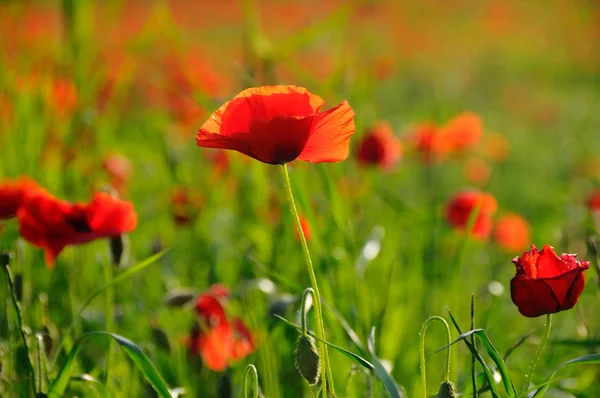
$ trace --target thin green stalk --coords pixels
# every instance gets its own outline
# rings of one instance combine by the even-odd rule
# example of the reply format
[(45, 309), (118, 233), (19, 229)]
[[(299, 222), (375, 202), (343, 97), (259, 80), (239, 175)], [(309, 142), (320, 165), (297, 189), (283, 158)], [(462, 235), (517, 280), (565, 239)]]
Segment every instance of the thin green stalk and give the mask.
[[(300, 220), (298, 211), (294, 199), (288, 172), (287, 167), (284, 163), (281, 168), (288, 199), (293, 217), (295, 221), (303, 250), (307, 268), (311, 282), (311, 286), (314, 292), (315, 303), (314, 303), (317, 322), (317, 335), (320, 339), (325, 340), (325, 331), (322, 310), (322, 305), (316, 277), (313, 266), (307, 242)], [(327, 388), (330, 387), (332, 396), (335, 396), (333, 381), (329, 360), (327, 346), (321, 342), (320, 345), (323, 361), (322, 377), (323, 397), (327, 397)]]
[[(109, 286), (106, 291), (105, 298), (105, 330), (110, 333), (114, 332), (114, 291), (112, 286)], [(104, 376), (104, 381), (105, 385), (109, 391), (110, 380), (109, 375), (111, 368), (113, 343), (111, 339), (108, 344), (108, 348), (106, 362), (106, 370)], [(104, 261), (104, 272), (105, 286), (109, 285), (113, 278), (113, 269), (110, 261)]]
[(551, 330), (552, 318), (552, 314), (546, 314), (546, 321), (544, 334), (535, 354), (530, 366), (530, 370), (526, 378), (526, 382), (524, 386), (523, 391), (527, 390), (531, 384), (536, 366), (547, 343), (550, 335)]
[(10, 294), (16, 315), (17, 319), (17, 326), (19, 330), (21, 338), (27, 357), (27, 365), (30, 381), (28, 384), (31, 389), (32, 385), (35, 392), (35, 376), (34, 378), (35, 372), (30, 358), (26, 335), (22, 325), (22, 318), (20, 309), (16, 295), (11, 272), (10, 271), (8, 262), (5, 264), (0, 264), (5, 271), (6, 278), (9, 286)]
[(450, 328), (445, 319), (439, 316), (430, 316), (423, 324), (420, 333), (420, 343), (419, 347), (420, 353), (420, 366), (421, 378), (423, 389), (423, 397), (427, 398), (426, 370), (425, 355), (425, 333), (430, 323), (434, 321), (438, 321), (444, 324), (447, 332), (447, 347), (445, 363), (444, 381), (448, 382), (450, 378), (450, 369), (451, 347), (450, 348), (451, 340)]
[[(476, 357), (472, 352), (471, 358), (472, 356), (471, 365), (471, 376), (473, 392), (473, 398), (477, 398), (478, 396), (477, 378), (476, 369)], [(471, 321), (470, 330), (474, 330), (475, 316), (475, 298), (474, 293), (472, 293), (471, 302)], [(476, 340), (473, 334), (471, 337), (471, 345), (476, 348)]]
[(248, 393), (248, 385), (249, 377), (252, 384), (252, 398), (258, 398), (258, 393), (259, 389), (258, 380), (257, 369), (253, 364), (249, 364), (246, 368), (244, 376), (244, 397), (249, 398), (250, 396)]

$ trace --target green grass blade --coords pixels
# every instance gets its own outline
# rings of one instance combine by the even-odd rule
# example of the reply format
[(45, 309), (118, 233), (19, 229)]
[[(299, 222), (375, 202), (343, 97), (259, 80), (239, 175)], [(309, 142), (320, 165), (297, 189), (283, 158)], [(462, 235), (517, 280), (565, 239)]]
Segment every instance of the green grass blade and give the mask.
[(71, 378), (71, 374), (77, 355), (85, 342), (92, 336), (103, 335), (107, 335), (114, 339), (125, 352), (151, 385), (161, 398), (171, 398), (172, 396), (166, 384), (154, 366), (138, 346), (131, 341), (119, 335), (102, 331), (97, 331), (86, 334), (80, 337), (75, 343), (71, 351), (67, 357), (57, 376), (50, 385), (49, 392), (49, 397), (59, 397), (63, 396)]
[(483, 329), (477, 329), (464, 333), (453, 342), (451, 344), (447, 345), (436, 351), (434, 353), (441, 351), (452, 345), (473, 335), (475, 335), (482, 343), (485, 349), (488, 354), (496, 364), (501, 375), (504, 386), (508, 394), (512, 397), (516, 397), (518, 396), (507, 367), (502, 357), (495, 348), (487, 335)]
[[(578, 357), (570, 360), (558, 366), (548, 378), (547, 381), (554, 378), (554, 377), (559, 370), (567, 366), (574, 364), (600, 364), (600, 354), (590, 354), (584, 356)], [(548, 381), (547, 383), (543, 383), (543, 387), (533, 396), (535, 397), (542, 397), (547, 390), (550, 384)], [(541, 385), (531, 389), (539, 388)]]
[(372, 360), (375, 367), (374, 371), (376, 376), (382, 383), (386, 391), (391, 398), (404, 398), (405, 396), (402, 389), (385, 368), (379, 359), (376, 354), (375, 347), (375, 328), (372, 328), (369, 336), (368, 343), (368, 349)]

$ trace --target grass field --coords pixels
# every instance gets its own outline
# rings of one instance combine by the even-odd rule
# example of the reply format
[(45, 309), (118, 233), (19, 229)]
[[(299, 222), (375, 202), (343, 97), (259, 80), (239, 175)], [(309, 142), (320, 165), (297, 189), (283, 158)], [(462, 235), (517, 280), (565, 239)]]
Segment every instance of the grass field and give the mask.
[[(461, 396), (535, 397), (600, 397), (600, 283), (596, 237), (600, 229), (600, 2), (588, 0), (506, 1), (484, 0), (434, 1), (322, 0), (128, 1), (114, 0), (0, 1), (0, 250), (4, 252), (0, 281), (0, 397), (56, 396), (109, 397), (185, 396), (210, 397), (256, 396), (250, 382), (254, 364), (264, 397), (375, 397), (434, 396), (447, 374)], [(334, 345), (296, 348), (301, 331), (273, 314), (301, 326), (304, 290), (312, 286), (296, 216), (290, 209), (283, 169), (234, 151), (198, 147), (195, 136), (214, 111), (249, 86), (298, 85), (323, 98), (325, 111), (346, 100), (355, 114), (348, 158), (338, 162), (289, 161), (286, 166), (322, 299), (308, 311), (308, 331)], [(528, 297), (518, 309), (510, 295), (516, 266), (510, 262), (534, 244), (540, 250), (546, 245), (592, 263), (583, 274), (588, 280), (573, 309), (555, 294), (577, 298), (580, 278), (552, 293), (561, 311), (529, 318), (519, 312), (550, 294), (529, 283), (517, 289)], [(311, 387), (295, 367), (296, 355), (316, 352), (321, 358), (321, 380)], [(440, 318), (431, 318), (425, 341), (426, 391), (420, 366), (420, 329), (432, 315), (446, 320), (453, 341), (472, 329), (485, 331), (466, 335), (448, 350), (446, 333)], [(10, 195), (23, 177), (31, 179), (16, 203)], [(50, 201), (35, 213), (31, 208), (49, 194), (66, 202)], [(107, 222), (96, 232), (95, 217), (105, 210)], [(113, 213), (98, 204), (103, 200), (120, 208)], [(305, 354), (303, 368), (318, 371)]]

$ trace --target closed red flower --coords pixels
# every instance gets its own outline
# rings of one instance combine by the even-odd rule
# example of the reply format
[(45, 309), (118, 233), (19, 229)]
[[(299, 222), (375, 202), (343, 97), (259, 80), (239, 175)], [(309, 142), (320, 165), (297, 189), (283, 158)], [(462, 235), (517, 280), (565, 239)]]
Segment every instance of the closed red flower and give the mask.
[(446, 219), (448, 223), (457, 228), (463, 230), (467, 227), (471, 214), (475, 209), (479, 209), (478, 213), (476, 217), (472, 232), (473, 236), (479, 238), (486, 238), (491, 232), (493, 223), (491, 217), (497, 211), (497, 202), (492, 194), (474, 191), (466, 191), (455, 195), (449, 202), (446, 209)]
[(55, 259), (66, 246), (86, 243), (99, 238), (115, 237), (134, 229), (137, 224), (137, 216), (131, 203), (120, 200), (106, 193), (97, 193), (89, 204), (73, 204), (56, 199), (46, 192), (37, 192), (26, 196), (18, 212), (19, 228), (21, 236), (34, 245), (44, 249), (47, 266), (53, 268)]
[(520, 313), (527, 317), (535, 317), (567, 310), (573, 308), (585, 286), (585, 278), (583, 271), (589, 268), (590, 263), (584, 260), (580, 261), (576, 260), (576, 254), (563, 254), (559, 257), (552, 247), (547, 244), (540, 252), (533, 244), (530, 251), (524, 252), (522, 256), (512, 260), (516, 267), (516, 274), (511, 281), (511, 297), (513, 302), (518, 308)]
[(497, 220), (494, 228), (493, 237), (494, 241), (502, 248), (507, 251), (517, 252), (526, 248), (530, 242), (530, 227), (528, 222), (522, 217), (516, 214), (510, 213), (504, 215)]
[(348, 157), (349, 150), (349, 140), (355, 130), (354, 121), (354, 113), (346, 101), (327, 111), (318, 112), (323, 104), (322, 99), (303, 88), (292, 86), (268, 86), (247, 89), (218, 109), (201, 127), (196, 138), (198, 146), (234, 150), (268, 164), (282, 164), (298, 159), (315, 163), (341, 161)]
[(240, 319), (236, 318), (231, 322), (227, 317), (223, 304), (229, 294), (229, 290), (224, 285), (214, 285), (209, 291), (199, 296), (196, 306), (197, 322), (192, 331), (190, 342), (190, 349), (193, 354), (200, 354), (204, 363), (209, 369), (219, 372), (224, 371), (230, 363), (242, 359), (254, 351), (253, 335)]
[(368, 131), (358, 146), (356, 154), (357, 159), (361, 165), (373, 165), (388, 169), (392, 168), (400, 159), (402, 152), (402, 148), (400, 142), (395, 136), (391, 126), (386, 122), (380, 122)]
[(19, 208), (23, 202), (23, 200), (28, 193), (36, 191), (43, 191), (43, 189), (33, 180), (27, 177), (23, 177), (14, 181), (7, 181), (0, 185), (0, 220), (16, 217)]

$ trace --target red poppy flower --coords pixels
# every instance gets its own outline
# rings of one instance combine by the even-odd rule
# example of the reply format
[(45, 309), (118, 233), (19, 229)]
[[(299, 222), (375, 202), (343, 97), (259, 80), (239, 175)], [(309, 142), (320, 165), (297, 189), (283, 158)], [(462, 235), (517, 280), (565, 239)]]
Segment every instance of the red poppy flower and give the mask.
[(600, 190), (596, 190), (588, 197), (587, 201), (587, 205), (590, 211), (595, 212), (600, 212)]
[(356, 154), (358, 160), (361, 165), (376, 165), (383, 168), (390, 169), (399, 161), (402, 153), (402, 148), (399, 141), (395, 136), (390, 124), (386, 122), (378, 122), (372, 129), (368, 130), (365, 136), (359, 144)]
[(191, 354), (200, 354), (204, 363), (209, 369), (219, 372), (224, 371), (231, 361), (236, 361), (242, 359), (254, 351), (254, 345), (251, 332), (238, 317), (231, 322), (227, 318), (223, 304), (229, 293), (228, 289), (222, 285), (215, 285), (207, 292), (199, 296), (196, 306), (196, 312), (198, 316), (198, 323), (193, 327), (190, 343)]
[(137, 223), (137, 216), (131, 203), (120, 200), (106, 193), (97, 193), (89, 204), (73, 204), (56, 199), (46, 192), (38, 192), (26, 196), (18, 211), (19, 227), (21, 236), (34, 245), (44, 249), (47, 266), (53, 268), (55, 260), (65, 246), (86, 243), (99, 238), (114, 237), (133, 230)]
[(530, 252), (524, 252), (522, 256), (512, 260), (516, 267), (516, 274), (511, 281), (511, 297), (513, 302), (518, 308), (520, 313), (527, 317), (535, 317), (567, 310), (573, 308), (585, 286), (585, 278), (583, 271), (589, 268), (590, 263), (584, 260), (580, 261), (576, 260), (576, 254), (563, 254), (559, 257), (552, 247), (547, 244), (540, 252), (533, 244)]
[(482, 159), (476, 158), (468, 159), (463, 166), (465, 175), (467, 180), (472, 183), (476, 185), (481, 186), (487, 183), (491, 175), (492, 171), (488, 163)]
[(27, 177), (23, 177), (17, 180), (6, 182), (0, 185), (0, 220), (14, 218), (17, 214), (17, 212), (27, 194), (36, 191), (43, 191), (43, 189), (33, 180)]
[(484, 238), (488, 236), (492, 229), (492, 221), (491, 216), (497, 211), (497, 203), (494, 197), (488, 193), (483, 193), (475, 191), (460, 192), (452, 198), (446, 208), (446, 219), (448, 223), (459, 229), (463, 230), (467, 225), (471, 214), (476, 208), (480, 208), (476, 218), (472, 233), (474, 237), (480, 238)]
[(318, 112), (323, 104), (322, 99), (303, 88), (292, 86), (269, 86), (247, 89), (218, 109), (201, 127), (196, 138), (198, 146), (234, 150), (268, 164), (282, 164), (297, 159), (316, 163), (321, 162), (334, 162), (343, 160), (348, 156), (350, 136), (354, 133), (354, 113), (346, 101), (327, 111)]
[(483, 134), (483, 128), (481, 120), (477, 114), (470, 112), (466, 112), (457, 116), (449, 122), (446, 125), (441, 133), (448, 142), (453, 151), (461, 152), (475, 146), (480, 140)]
[(504, 215), (498, 219), (495, 225), (493, 235), (494, 241), (502, 248), (508, 251), (517, 251), (522, 250), (527, 247), (530, 242), (530, 227), (528, 222), (522, 217), (516, 214), (509, 213)]
[(434, 123), (424, 123), (415, 127), (413, 139), (416, 151), (418, 152), (423, 162), (428, 163), (440, 160), (446, 156), (451, 149), (447, 140), (445, 140), (441, 133), (439, 128)]
[[(301, 215), (300, 217), (299, 215), (302, 231), (305, 237), (306, 241), (310, 241), (312, 235), (312, 231), (310, 225), (310, 224), (307, 218)], [(294, 234), (297, 241), (300, 241), (300, 236), (299, 232), (297, 228), (294, 229)]]

